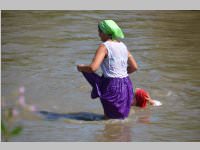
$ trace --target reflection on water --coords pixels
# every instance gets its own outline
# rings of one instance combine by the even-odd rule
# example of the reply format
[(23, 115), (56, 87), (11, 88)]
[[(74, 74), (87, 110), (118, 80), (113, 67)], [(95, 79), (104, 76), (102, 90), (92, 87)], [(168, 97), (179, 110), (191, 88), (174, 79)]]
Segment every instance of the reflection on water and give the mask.
[[(47, 110), (47, 114), (56, 118), (62, 118), (52, 122), (44, 119), (35, 120), (27, 117), (21, 121), (25, 124), (25, 129), (22, 135), (13, 139), (13, 141), (200, 141), (199, 129), (199, 113), (200, 103), (198, 102), (199, 98), (200, 83), (199, 76), (200, 72), (199, 68), (200, 62), (199, 56), (200, 38), (199, 30), (200, 22), (200, 11), (143, 11), (138, 11), (2, 11), (2, 33), (1, 64), (2, 68), (1, 81), (2, 93), (1, 97), (2, 103), (9, 105), (14, 104), (17, 98), (17, 88), (23, 84), (26, 88), (25, 96), (28, 103), (35, 104), (38, 110)], [(99, 120), (104, 113), (99, 100), (90, 100), (90, 86), (76, 69), (76, 64), (83, 63), (90, 63), (97, 47), (101, 43), (98, 37), (97, 28), (97, 23), (104, 19), (114, 19), (123, 29), (126, 37), (124, 41), (135, 58), (139, 65), (139, 71), (129, 76), (133, 81), (135, 87), (139, 87), (144, 88), (149, 91), (151, 97), (159, 100), (164, 104), (160, 107), (152, 107), (150, 106), (146, 109), (139, 109), (134, 107), (135, 113), (129, 117), (128, 122), (122, 123), (117, 123), (113, 125), (113, 121), (107, 121)], [(97, 121), (83, 121), (92, 119), (97, 117)]]
[(132, 140), (132, 134), (131, 129), (132, 127), (128, 124), (122, 123), (118, 124), (120, 123), (116, 124), (106, 124), (105, 123), (104, 128), (99, 135), (96, 136), (97, 141), (102, 142), (131, 142)]

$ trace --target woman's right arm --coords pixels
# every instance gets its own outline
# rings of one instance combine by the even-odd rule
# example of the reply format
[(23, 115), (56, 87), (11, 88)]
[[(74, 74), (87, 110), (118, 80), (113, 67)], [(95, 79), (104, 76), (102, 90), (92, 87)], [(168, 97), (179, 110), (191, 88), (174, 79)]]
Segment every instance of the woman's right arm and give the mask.
[(138, 66), (134, 58), (131, 54), (129, 50), (128, 52), (128, 65), (127, 70), (128, 74), (132, 73), (138, 69)]
[(77, 66), (78, 71), (83, 72), (91, 73), (96, 71), (100, 66), (104, 59), (107, 54), (107, 50), (105, 46), (106, 45), (101, 44), (97, 50), (95, 55), (93, 59), (91, 64), (90, 65), (86, 65), (82, 64), (78, 65)]

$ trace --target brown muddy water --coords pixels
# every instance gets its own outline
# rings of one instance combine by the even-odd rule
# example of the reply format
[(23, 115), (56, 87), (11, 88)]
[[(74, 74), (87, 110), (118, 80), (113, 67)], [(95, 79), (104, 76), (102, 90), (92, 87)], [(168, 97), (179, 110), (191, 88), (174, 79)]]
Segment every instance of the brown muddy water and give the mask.
[[(31, 114), (20, 116), (20, 122), (24, 128), (23, 132), (18, 136), (11, 139), (11, 141), (27, 141), (31, 142), (35, 141), (39, 142), (44, 141), (101, 142), (136, 141), (143, 142), (150, 141), (200, 141), (200, 103), (199, 99), (200, 93), (200, 68), (200, 11), (143, 11), (138, 11), (2, 11), (1, 32), (2, 43), (1, 48), (1, 95), (2, 107), (15, 104), (18, 97), (17, 91), (20, 86), (25, 86), (25, 96), (27, 103), (34, 104), (38, 110), (42, 111), (40, 115), (36, 117)], [(113, 19), (121, 26), (124, 31), (126, 38), (123, 40), (127, 45), (139, 65), (138, 71), (130, 75), (135, 87), (140, 87), (148, 90), (152, 98), (159, 100), (164, 104), (159, 107), (155, 107), (149, 106), (145, 109), (133, 107), (132, 112), (128, 119), (123, 121), (115, 120), (102, 120), (103, 111), (99, 99), (93, 100), (90, 97), (91, 88), (80, 73), (76, 69), (76, 65), (80, 63), (90, 63), (97, 47), (101, 43), (98, 36), (97, 27), (97, 23), (104, 19)], [(98, 73), (102, 73), (99, 69)]]

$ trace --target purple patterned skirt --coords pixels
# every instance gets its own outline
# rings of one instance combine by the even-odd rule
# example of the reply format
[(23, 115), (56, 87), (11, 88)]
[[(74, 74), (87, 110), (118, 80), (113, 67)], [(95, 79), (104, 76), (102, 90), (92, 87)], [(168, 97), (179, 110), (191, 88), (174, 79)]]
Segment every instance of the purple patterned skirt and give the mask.
[(98, 75), (94, 73), (88, 73), (82, 72), (87, 81), (89, 82), (92, 87), (91, 98), (94, 98), (92, 99), (99, 97), (101, 101), (104, 110), (104, 114), (109, 118), (114, 119), (123, 119), (127, 117), (128, 117), (130, 111), (131, 105), (133, 98), (133, 88), (132, 83), (129, 77), (121, 78), (106, 78), (102, 76), (101, 77)]

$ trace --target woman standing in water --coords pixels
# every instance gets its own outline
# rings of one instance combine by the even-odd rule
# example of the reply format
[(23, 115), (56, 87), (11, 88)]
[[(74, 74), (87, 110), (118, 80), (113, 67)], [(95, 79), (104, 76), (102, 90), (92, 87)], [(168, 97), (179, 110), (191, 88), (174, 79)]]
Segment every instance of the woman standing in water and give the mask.
[[(124, 34), (118, 25), (112, 20), (104, 20), (98, 24), (99, 37), (100, 37), (102, 42), (96, 51), (96, 53), (91, 63), (92, 64), (87, 65), (81, 64), (77, 66), (78, 71), (82, 72), (87, 81), (89, 82), (92, 87), (91, 98), (95, 98), (99, 97), (101, 101), (104, 111), (105, 118), (110, 119), (125, 119), (129, 114), (134, 93), (133, 92), (132, 82), (131, 81), (128, 74), (132, 73), (137, 70), (137, 64), (135, 60), (131, 54), (128, 50), (125, 44), (118, 39), (124, 38)], [(101, 66), (103, 74), (101, 77), (94, 72)]]

